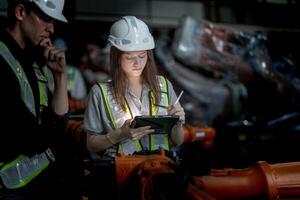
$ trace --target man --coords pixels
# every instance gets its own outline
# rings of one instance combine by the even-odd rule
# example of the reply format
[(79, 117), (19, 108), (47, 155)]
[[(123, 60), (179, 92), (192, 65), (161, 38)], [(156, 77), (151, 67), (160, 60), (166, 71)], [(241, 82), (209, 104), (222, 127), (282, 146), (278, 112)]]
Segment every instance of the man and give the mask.
[[(59, 188), (60, 184), (56, 181), (57, 173), (55, 170), (56, 150), (65, 126), (68, 114), (68, 101), (66, 79), (67, 81), (65, 56), (63, 51), (54, 47), (51, 42), (50, 37), (54, 31), (54, 21), (68, 22), (62, 13), (64, 4), (64, 0), (8, 0), (8, 16), (9, 24), (5, 29), (0, 31), (0, 89), (2, 93), (0, 101), (1, 109), (0, 153), (0, 199), (54, 199), (58, 198), (55, 187)], [(46, 64), (52, 71), (54, 75), (55, 85), (53, 96), (51, 96), (47, 89), (47, 82), (40, 67)]]

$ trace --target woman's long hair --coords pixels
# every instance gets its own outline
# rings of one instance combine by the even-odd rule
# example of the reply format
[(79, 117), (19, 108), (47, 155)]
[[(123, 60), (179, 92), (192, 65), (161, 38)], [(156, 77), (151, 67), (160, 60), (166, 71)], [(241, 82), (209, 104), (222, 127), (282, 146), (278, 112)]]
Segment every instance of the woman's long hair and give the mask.
[[(121, 66), (121, 56), (123, 52), (117, 49), (117, 48), (113, 46), (111, 47), (110, 58), (110, 76), (112, 80), (112, 90), (117, 102), (122, 108), (125, 112), (126, 108), (124, 99), (126, 90), (127, 90), (128, 80)], [(142, 73), (142, 80), (144, 84), (147, 84), (151, 91), (154, 96), (156, 105), (157, 104), (159, 104), (160, 100), (160, 92), (158, 80), (156, 76), (157, 75), (157, 71), (155, 62), (152, 50), (147, 50), (147, 60), (146, 65)]]

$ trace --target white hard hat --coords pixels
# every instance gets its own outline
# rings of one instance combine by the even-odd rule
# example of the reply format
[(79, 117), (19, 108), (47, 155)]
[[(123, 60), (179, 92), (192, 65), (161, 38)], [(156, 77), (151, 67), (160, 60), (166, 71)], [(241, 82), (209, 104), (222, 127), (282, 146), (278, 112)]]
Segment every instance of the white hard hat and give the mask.
[(67, 22), (67, 20), (64, 16), (62, 12), (63, 12), (64, 4), (64, 0), (28, 0), (26, 1), (34, 2), (46, 15), (59, 21), (66, 22)]
[(111, 26), (110, 33), (108, 40), (112, 46), (114, 46), (120, 50), (123, 51), (136, 51), (149, 50), (154, 48), (154, 41), (152, 36), (150, 32), (149, 31), (148, 26), (142, 21), (133, 16), (125, 16), (121, 19), (117, 21)]

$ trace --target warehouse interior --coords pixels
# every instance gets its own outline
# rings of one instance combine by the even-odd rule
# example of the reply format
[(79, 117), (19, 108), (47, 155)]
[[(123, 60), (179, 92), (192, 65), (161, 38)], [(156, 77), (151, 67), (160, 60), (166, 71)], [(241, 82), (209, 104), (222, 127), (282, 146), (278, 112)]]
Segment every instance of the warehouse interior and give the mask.
[[(87, 200), (106, 199), (186, 199), (190, 200), (231, 199), (259, 200), (270, 199), (300, 199), (300, 158), (299, 154), (300, 136), (300, 22), (300, 2), (295, 0), (121, 0), (65, 0), (64, 14), (68, 20), (68, 24), (56, 23), (54, 38), (63, 38), (68, 50), (67, 62), (81, 70), (87, 54), (96, 53), (99, 57), (92, 71), (106, 74), (109, 69), (107, 58), (109, 52), (107, 42), (111, 24), (123, 16), (135, 16), (147, 23), (155, 40), (154, 55), (159, 73), (172, 82), (177, 95), (184, 90), (180, 103), (183, 107), (186, 115), (185, 128), (185, 142), (175, 153), (161, 152), (138, 154), (131, 157), (121, 156), (115, 159), (102, 159), (99, 155), (91, 153), (86, 149), (86, 134), (83, 127), (84, 103), (80, 101), (69, 101), (71, 113), (65, 135), (66, 145), (63, 149), (64, 162), (59, 163), (65, 167), (61, 172), (69, 188), (75, 192), (74, 196)], [(0, 27), (5, 26), (7, 1), (0, 1)], [(87, 93), (93, 83), (88, 82)]]

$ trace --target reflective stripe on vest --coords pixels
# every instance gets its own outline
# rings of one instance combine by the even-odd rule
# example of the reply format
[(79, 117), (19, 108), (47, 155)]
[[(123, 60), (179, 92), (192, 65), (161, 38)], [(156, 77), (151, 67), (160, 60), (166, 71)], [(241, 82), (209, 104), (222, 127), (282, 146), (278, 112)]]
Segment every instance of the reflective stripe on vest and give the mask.
[[(167, 81), (163, 76), (159, 76), (159, 85), (161, 94), (160, 107), (156, 106), (154, 95), (151, 92), (149, 96), (150, 106), (150, 115), (154, 116), (157, 115), (167, 115), (168, 111), (169, 101), (169, 94)], [(160, 148), (164, 149), (169, 150), (169, 143), (168, 134), (150, 134), (149, 139), (150, 137), (150, 150), (156, 150)]]
[[(166, 115), (168, 111), (167, 108), (169, 100), (167, 80), (163, 76), (158, 76), (161, 95), (161, 99), (160, 103), (163, 108), (155, 107), (155, 101), (153, 95), (149, 95), (149, 100), (151, 105), (150, 108), (150, 115)], [(116, 105), (115, 100), (112, 95), (108, 95), (106, 91), (109, 91), (108, 84), (104, 84), (98, 83), (103, 97), (107, 113), (110, 119), (110, 124), (113, 129), (116, 129), (116, 124), (112, 106), (110, 105)], [(149, 141), (150, 150), (155, 150), (161, 148), (159, 147), (169, 150), (169, 142), (167, 134), (151, 134), (149, 137)], [(133, 141), (129, 140), (124, 143), (120, 144), (118, 150), (119, 153), (130, 154), (141, 151), (142, 150), (141, 141)], [(133, 116), (129, 106), (125, 98), (126, 113), (129, 113), (133, 119)]]
[(68, 81), (67, 88), (70, 93), (70, 94), (74, 94), (73, 93), (75, 89), (75, 68), (74, 70), (73, 66), (68, 66), (67, 69), (67, 79)]
[[(12, 70), (16, 76), (18, 80), (20, 87), (21, 91), (21, 97), (26, 106), (35, 117), (36, 113), (34, 97), (32, 89), (25, 72), (20, 64), (13, 56), (7, 47), (4, 43), (0, 41), (0, 53), (9, 65)], [(40, 108), (47, 107), (48, 105), (47, 84), (47, 80), (36, 63), (33, 64), (34, 71), (38, 81), (39, 94), (40, 104)], [(41, 112), (42, 110), (38, 111)]]
[(4, 43), (0, 41), (0, 54), (6, 61), (9, 65), (12, 70), (16, 76), (18, 80), (21, 90), (21, 97), (26, 106), (35, 117), (36, 115), (35, 104), (33, 92), (29, 82), (24, 71), (22, 67), (19, 63), (13, 56), (7, 47)]
[[(39, 94), (40, 100), (40, 108), (46, 107), (48, 106), (48, 102), (47, 85), (48, 82), (46, 78), (42, 72), (39, 67), (35, 62), (33, 65), (36, 77), (37, 77), (38, 81)], [(43, 110), (40, 110), (40, 111), (41, 112)]]
[[(114, 104), (115, 100), (111, 94), (109, 96), (108, 93), (109, 89), (108, 88), (108, 84), (104, 84), (98, 83), (102, 96), (104, 100), (106, 110), (109, 117), (110, 123), (111, 128), (114, 130), (118, 127), (116, 125), (114, 113), (112, 111), (111, 105)], [(143, 149), (139, 140), (135, 141), (130, 140), (126, 140), (118, 145), (118, 153), (122, 153), (126, 155), (132, 154), (135, 152), (141, 151)], [(125, 99), (126, 111), (126, 113), (129, 113), (133, 118), (132, 113)]]
[(53, 156), (50, 149), (46, 149), (48, 150), (40, 154), (37, 154), (29, 158), (27, 156), (21, 155), (13, 161), (4, 165), (0, 171), (0, 176), (5, 187), (9, 189), (14, 189), (19, 188), (24, 186), (28, 183), (38, 175), (49, 165), (50, 161), (47, 156), (49, 153), (52, 157)]
[(47, 86), (49, 90), (53, 95), (54, 91), (54, 78), (51, 70), (45, 65), (44, 65), (42, 69), (43, 72), (47, 80)]

